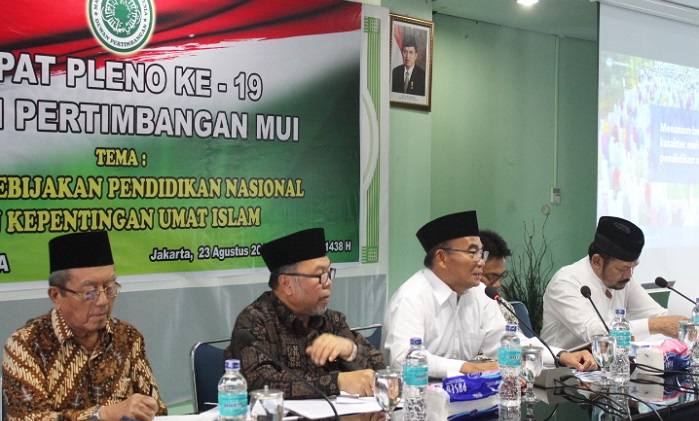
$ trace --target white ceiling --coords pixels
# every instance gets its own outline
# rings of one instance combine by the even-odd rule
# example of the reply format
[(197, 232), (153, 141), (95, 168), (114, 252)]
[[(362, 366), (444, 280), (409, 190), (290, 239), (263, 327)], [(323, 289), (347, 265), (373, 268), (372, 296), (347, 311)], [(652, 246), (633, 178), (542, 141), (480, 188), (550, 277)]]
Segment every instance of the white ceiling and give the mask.
[(597, 40), (598, 3), (593, 0), (541, 0), (533, 6), (524, 6), (517, 4), (515, 0), (431, 0), (433, 12), (468, 19), (538, 32), (595, 41)]

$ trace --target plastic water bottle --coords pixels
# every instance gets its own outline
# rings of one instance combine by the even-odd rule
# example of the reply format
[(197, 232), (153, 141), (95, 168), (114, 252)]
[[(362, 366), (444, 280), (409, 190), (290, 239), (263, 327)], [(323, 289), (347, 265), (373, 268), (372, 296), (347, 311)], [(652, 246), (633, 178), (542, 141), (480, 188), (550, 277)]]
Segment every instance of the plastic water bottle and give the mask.
[(692, 322), (695, 323), (699, 323), (699, 298), (696, 298), (696, 306), (693, 308), (692, 313)]
[(616, 353), (611, 368), (611, 377), (614, 382), (618, 384), (625, 384), (629, 382), (630, 376), (629, 350), (631, 337), (630, 324), (625, 318), (625, 309), (622, 308), (615, 311), (615, 317), (612, 322), (610, 328), (610, 333), (616, 340)]
[(502, 379), (499, 389), (500, 405), (501, 411), (505, 412), (510, 408), (519, 408), (521, 401), (521, 384), (519, 379), (521, 368), (521, 349), (520, 340), (517, 334), (517, 325), (513, 324), (507, 324), (505, 333), (501, 338), (498, 356), (498, 364)]
[(428, 371), (427, 356), (421, 338), (410, 338), (410, 348), (406, 355), (403, 367), (403, 381), (404, 421), (426, 421), (425, 394), (428, 383)]
[(247, 416), (247, 384), (245, 379), (240, 372), (240, 361), (236, 359), (230, 359), (225, 361), (225, 372), (218, 384), (218, 394), (219, 414), (218, 421), (244, 421)]

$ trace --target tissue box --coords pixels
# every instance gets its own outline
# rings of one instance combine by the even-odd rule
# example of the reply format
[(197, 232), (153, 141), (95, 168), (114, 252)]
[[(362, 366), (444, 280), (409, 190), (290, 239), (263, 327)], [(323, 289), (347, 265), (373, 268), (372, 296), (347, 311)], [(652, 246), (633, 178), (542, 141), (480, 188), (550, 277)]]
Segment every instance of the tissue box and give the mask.
[[(646, 365), (654, 368), (657, 370), (682, 370), (688, 367), (690, 363), (690, 352), (686, 344), (678, 340), (666, 340), (660, 345), (643, 346), (636, 349), (636, 363)], [(662, 372), (658, 372), (646, 370), (642, 367), (637, 367), (638, 370), (644, 373), (662, 375)]]
[(443, 389), (448, 392), (450, 399), (448, 421), (462, 420), (479, 417), (488, 414), (496, 413), (498, 409), (499, 398), (498, 393), (498, 387), (501, 380), (501, 376), (499, 371), (490, 371), (486, 372), (467, 374), (443, 379), (442, 384)]

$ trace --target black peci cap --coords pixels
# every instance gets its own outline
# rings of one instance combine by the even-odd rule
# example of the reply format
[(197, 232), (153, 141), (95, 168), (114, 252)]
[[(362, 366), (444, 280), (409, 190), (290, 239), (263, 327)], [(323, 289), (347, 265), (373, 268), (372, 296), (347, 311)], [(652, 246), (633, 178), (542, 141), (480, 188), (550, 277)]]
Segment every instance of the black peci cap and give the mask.
[(630, 262), (637, 260), (641, 254), (644, 244), (644, 235), (641, 229), (630, 221), (618, 217), (606, 216), (602, 216), (599, 220), (593, 243), (603, 252), (613, 257), (623, 261)]
[(113, 265), (114, 263), (108, 235), (107, 231), (93, 231), (91, 232), (85, 232), (73, 233), (53, 238), (49, 242), (50, 273), (61, 270), (89, 267), (95, 267)]
[(425, 224), (416, 234), (424, 250), (428, 252), (436, 245), (448, 240), (456, 238), (472, 236), (478, 236), (479, 232), (476, 211), (472, 210), (446, 215), (438, 218)]
[(274, 272), (281, 267), (303, 261), (326, 256), (326, 249), (324, 232), (323, 228), (314, 228), (312, 229), (303, 230), (269, 242), (262, 245), (260, 252), (270, 272)]

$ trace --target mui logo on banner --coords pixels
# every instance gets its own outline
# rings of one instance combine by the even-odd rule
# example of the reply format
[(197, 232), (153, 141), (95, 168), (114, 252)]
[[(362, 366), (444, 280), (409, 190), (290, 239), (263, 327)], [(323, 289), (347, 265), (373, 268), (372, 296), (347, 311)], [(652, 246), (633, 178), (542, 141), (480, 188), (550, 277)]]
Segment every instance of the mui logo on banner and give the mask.
[(151, 0), (88, 0), (88, 20), (93, 34), (102, 45), (109, 50), (119, 54), (131, 54), (142, 48), (150, 37), (155, 22), (154, 8)]

